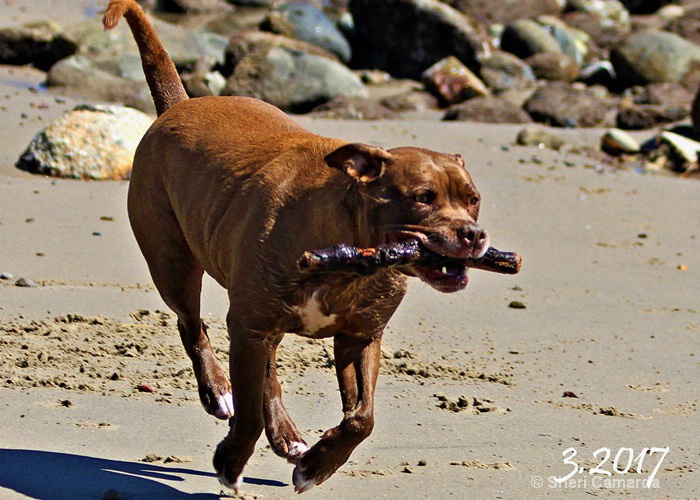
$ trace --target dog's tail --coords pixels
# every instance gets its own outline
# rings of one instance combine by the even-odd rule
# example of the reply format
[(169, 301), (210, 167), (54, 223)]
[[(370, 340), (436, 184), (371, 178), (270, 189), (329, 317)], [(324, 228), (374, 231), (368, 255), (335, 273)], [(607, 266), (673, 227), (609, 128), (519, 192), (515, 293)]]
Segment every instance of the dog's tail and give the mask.
[(133, 0), (110, 0), (103, 18), (103, 24), (106, 30), (114, 28), (122, 17), (126, 18), (139, 49), (143, 68), (158, 115), (163, 113), (172, 106), (188, 98), (174, 64), (164, 48), (153, 27), (141, 7)]

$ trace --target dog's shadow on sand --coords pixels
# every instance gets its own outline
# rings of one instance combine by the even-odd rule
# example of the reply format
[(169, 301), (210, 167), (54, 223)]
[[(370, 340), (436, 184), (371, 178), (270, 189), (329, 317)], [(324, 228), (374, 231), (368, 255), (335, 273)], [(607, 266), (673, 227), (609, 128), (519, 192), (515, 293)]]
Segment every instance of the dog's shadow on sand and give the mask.
[[(164, 466), (147, 463), (131, 462), (44, 451), (17, 449), (0, 449), (0, 486), (32, 498), (61, 499), (92, 498), (157, 498), (220, 499), (221, 495), (212, 493), (186, 493), (160, 481), (185, 482), (187, 476), (210, 476), (214, 488), (216, 483), (215, 474), (181, 467)], [(282, 487), (288, 485), (278, 481), (253, 478), (244, 478), (244, 483)]]

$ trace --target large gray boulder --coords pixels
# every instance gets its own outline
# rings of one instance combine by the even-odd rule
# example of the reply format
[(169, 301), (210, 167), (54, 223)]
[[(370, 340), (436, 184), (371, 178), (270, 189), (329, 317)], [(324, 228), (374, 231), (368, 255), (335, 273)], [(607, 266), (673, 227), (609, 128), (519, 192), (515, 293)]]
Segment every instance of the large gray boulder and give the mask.
[(283, 47), (274, 47), (253, 52), (245, 57), (236, 66), (221, 95), (242, 95), (261, 99), (278, 107), (283, 110), (298, 113), (305, 113), (339, 95), (358, 97), (368, 97), (367, 91), (358, 77), (347, 68), (339, 63), (327, 58)]
[(152, 122), (154, 118), (133, 109), (119, 106), (80, 106), (66, 113), (37, 134), (16, 163), (17, 168), (38, 174), (65, 178), (86, 179), (125, 179), (129, 177), (136, 148), (142, 137)]
[(426, 69), (438, 61), (448, 56), (455, 56), (474, 72), (478, 72), (480, 58), (486, 54), (486, 37), (480, 34), (465, 15), (436, 0), (351, 0), (349, 7), (355, 23), (355, 30), (351, 43), (353, 50), (352, 67), (381, 69), (397, 77), (417, 80)]
[(672, 33), (659, 31), (642, 31), (630, 35), (622, 45), (611, 52), (611, 61), (618, 76), (619, 83), (624, 87), (653, 83), (670, 82), (680, 83), (692, 68), (700, 63), (700, 46), (686, 40)]

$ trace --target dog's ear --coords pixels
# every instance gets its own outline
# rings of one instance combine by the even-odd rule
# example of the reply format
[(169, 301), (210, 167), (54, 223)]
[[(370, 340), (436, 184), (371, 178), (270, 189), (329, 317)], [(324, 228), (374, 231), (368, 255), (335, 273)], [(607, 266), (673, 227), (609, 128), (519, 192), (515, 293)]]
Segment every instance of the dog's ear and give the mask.
[(383, 174), (386, 163), (392, 159), (392, 155), (384, 149), (359, 143), (351, 143), (340, 147), (327, 155), (324, 160), (328, 165), (341, 171), (361, 182), (365, 183), (370, 182), (378, 178)]

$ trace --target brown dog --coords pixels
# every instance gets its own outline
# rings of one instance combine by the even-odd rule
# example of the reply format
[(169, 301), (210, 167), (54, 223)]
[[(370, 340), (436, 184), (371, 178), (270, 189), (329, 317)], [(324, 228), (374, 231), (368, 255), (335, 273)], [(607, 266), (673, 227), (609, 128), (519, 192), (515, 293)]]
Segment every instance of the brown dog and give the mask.
[[(430, 251), (453, 258), (481, 257), (489, 246), (487, 234), (476, 224), (480, 197), (460, 157), (407, 146), (390, 150), (318, 136), (305, 130), (276, 108), (261, 101), (242, 97), (212, 97), (188, 99), (174, 66), (141, 8), (132, 0), (110, 0), (103, 22), (108, 30), (124, 15), (139, 47), (145, 73), (159, 116), (137, 147), (128, 198), (129, 219), (162, 300), (177, 314), (180, 336), (193, 365), (203, 407), (218, 418), (230, 418), (230, 432), (215, 451), (214, 466), (222, 483), (237, 490), (244, 468), (263, 429), (275, 453), (296, 464), (292, 478), (297, 492), (305, 491), (329, 478), (372, 429), (374, 392), (380, 361), (380, 342), (384, 328), (406, 293), (407, 275), (416, 276), (441, 292), (454, 292), (467, 286), (467, 268), (459, 263), (435, 269), (415, 266), (402, 270), (386, 269), (368, 277), (344, 274), (306, 276), (299, 273), (295, 262), (305, 251), (341, 243), (366, 247), (389, 241), (416, 239)], [(325, 432), (316, 444), (309, 449), (284, 407), (275, 368), (276, 348), (287, 332), (318, 338), (334, 336), (335, 360), (344, 413), (339, 425)], [(200, 291), (204, 271), (229, 291), (230, 308), (226, 320), (231, 339), (228, 377), (216, 359), (200, 317)]]

